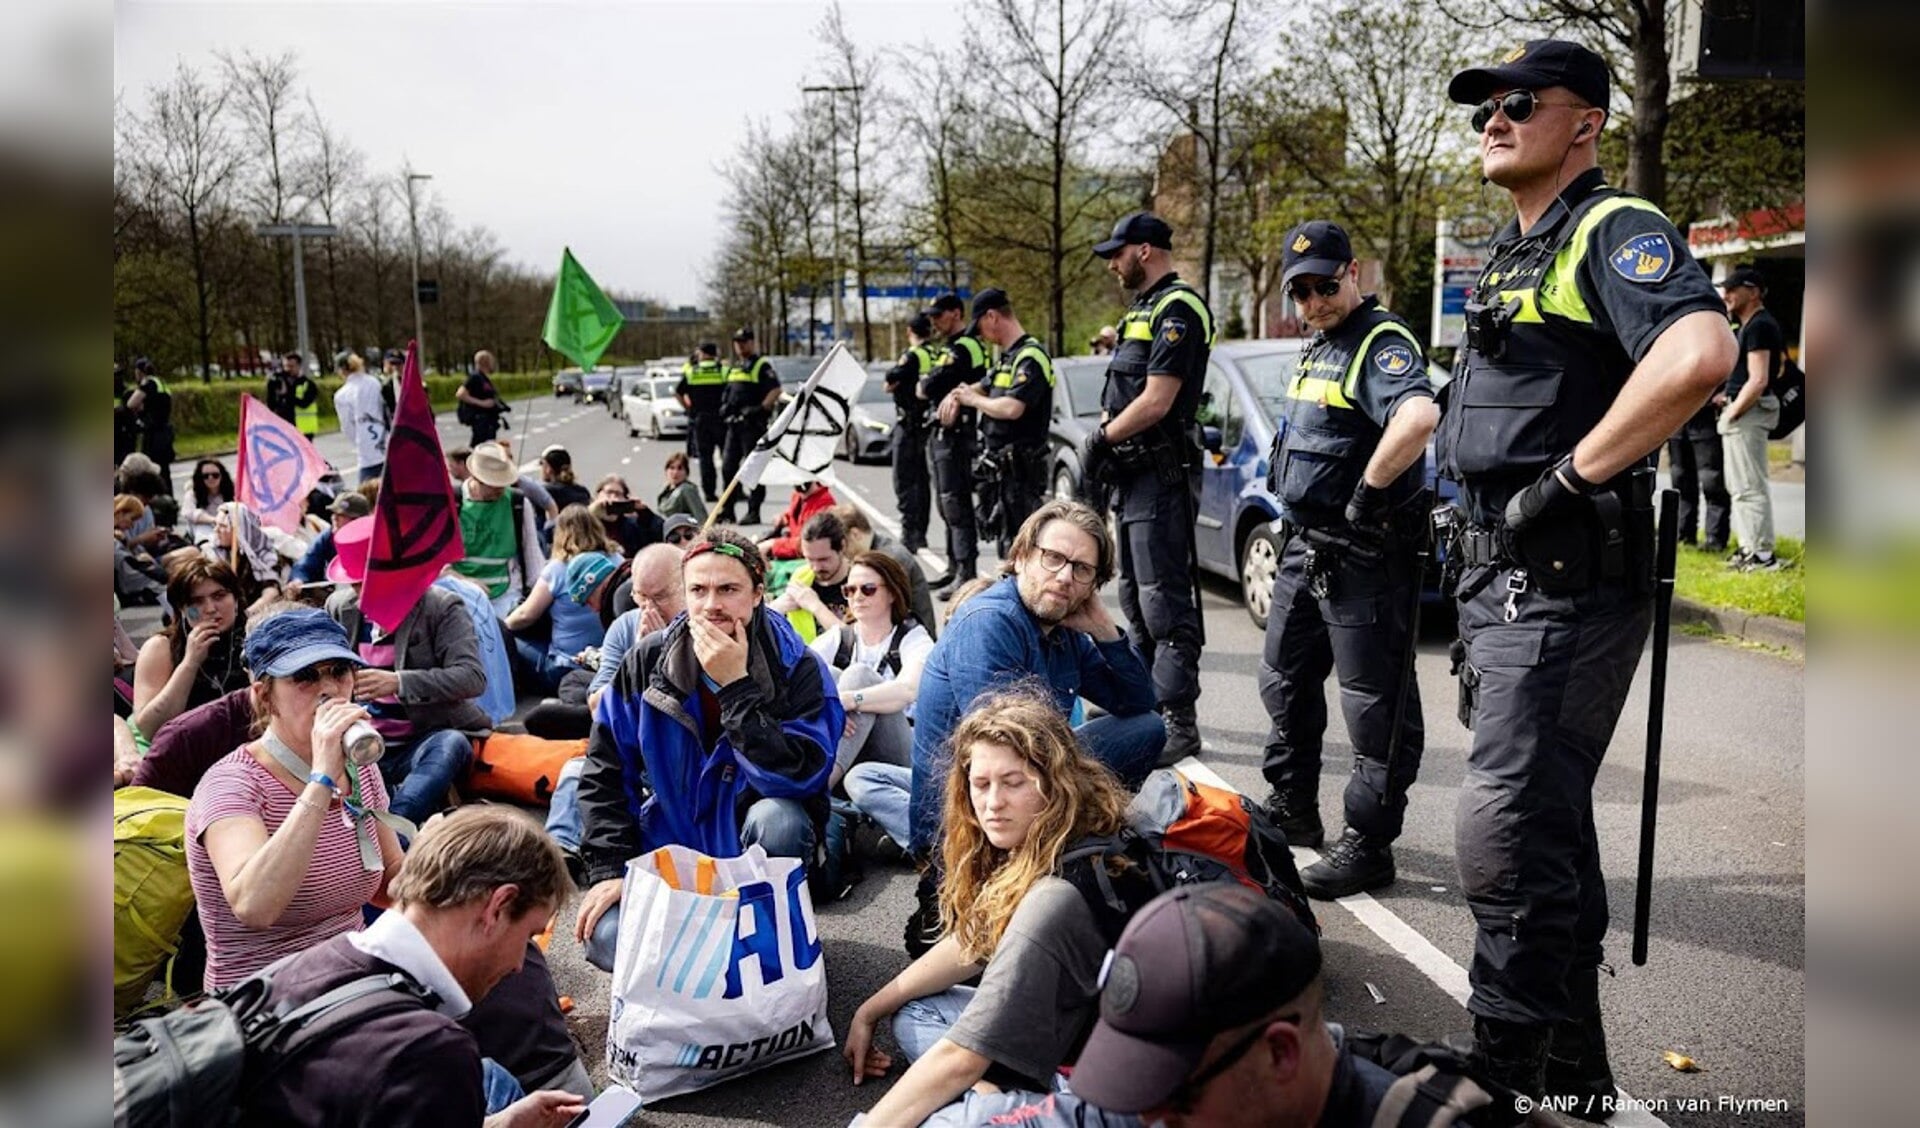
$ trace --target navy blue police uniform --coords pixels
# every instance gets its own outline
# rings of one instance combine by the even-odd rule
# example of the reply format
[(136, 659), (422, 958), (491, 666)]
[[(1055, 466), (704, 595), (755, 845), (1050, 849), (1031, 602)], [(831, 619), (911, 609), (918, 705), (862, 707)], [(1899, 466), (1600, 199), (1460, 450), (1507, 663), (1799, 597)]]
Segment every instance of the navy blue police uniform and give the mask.
[(1018, 419), (1002, 420), (984, 414), (981, 421), (982, 459), (989, 469), (981, 475), (982, 512), (992, 512), (992, 520), (982, 520), (982, 527), (991, 527), (999, 554), (1005, 558), (1022, 523), (1041, 505), (1046, 490), (1048, 444), (1055, 376), (1050, 357), (1043, 345), (1030, 334), (1024, 334), (1001, 352), (980, 389), (992, 399), (1014, 398), (1026, 405)]
[[(937, 424), (928, 442), (935, 494), (945, 529), (950, 581), (958, 584), (978, 574), (978, 552), (974, 505), (975, 484), (972, 470), (977, 451), (977, 412), (962, 408), (952, 425)], [(961, 384), (979, 384), (986, 374), (990, 358), (990, 348), (968, 329), (949, 337), (942, 349), (932, 373), (922, 381), (922, 398), (936, 408), (943, 398)], [(941, 300), (959, 302), (959, 298), (948, 295)]]
[(891, 443), (892, 482), (901, 523), (901, 543), (912, 553), (926, 547), (932, 500), (932, 492), (927, 451), (928, 434), (931, 428), (930, 405), (918, 395), (920, 381), (933, 372), (938, 348), (930, 343), (932, 329), (923, 313), (915, 318), (916, 333), (924, 343), (911, 345), (884, 377), (884, 386), (894, 403), (896, 417)]
[(724, 446), (727, 426), (724, 417), (728, 367), (717, 359), (717, 347), (708, 353), (708, 346), (703, 346), (697, 359), (683, 365), (681, 378), (676, 387), (676, 396), (683, 397), (688, 419), (687, 454), (698, 466), (701, 489), (707, 501), (717, 501), (716, 453)]
[[(779, 388), (780, 382), (771, 362), (756, 353), (750, 353), (734, 364), (727, 372), (722, 408), (727, 427), (722, 477), (730, 482), (760, 438), (764, 436), (770, 420), (769, 411), (764, 405), (770, 392)], [(760, 524), (760, 511), (766, 495), (765, 486), (756, 485), (747, 493), (745, 521), (748, 525)], [(733, 525), (740, 490), (729, 497), (719, 520)]]
[[(1453, 379), (1443, 391), (1436, 449), (1440, 473), (1459, 484), (1463, 527), (1449, 545), (1460, 607), (1455, 659), (1461, 686), (1461, 716), (1474, 731), (1455, 824), (1462, 889), (1477, 926), (1470, 999), (1478, 1053), (1497, 1078), (1531, 1088), (1544, 1071), (1546, 1091), (1613, 1092), (1597, 998), (1608, 907), (1595, 830), (1591, 789), (1621, 713), (1653, 619), (1653, 470), (1650, 459), (1518, 523), (1506, 513), (1547, 472), (1570, 467), (1570, 452), (1605, 416), (1636, 366), (1668, 327), (1696, 311), (1723, 312), (1723, 304), (1672, 223), (1652, 203), (1607, 186), (1600, 170), (1590, 169), (1572, 180), (1525, 234), (1515, 218), (1497, 235), (1467, 307), (1467, 333)], [(1498, 90), (1564, 87), (1604, 108), (1611, 90), (1604, 64), (1589, 50), (1563, 41), (1535, 40), (1495, 67), (1463, 71), (1449, 85), (1452, 100), (1471, 104)]]

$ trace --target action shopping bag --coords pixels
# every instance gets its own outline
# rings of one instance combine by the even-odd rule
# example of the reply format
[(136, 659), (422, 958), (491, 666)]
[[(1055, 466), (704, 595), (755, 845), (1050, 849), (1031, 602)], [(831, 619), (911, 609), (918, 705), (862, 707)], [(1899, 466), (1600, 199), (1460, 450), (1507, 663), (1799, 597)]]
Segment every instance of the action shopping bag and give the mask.
[(649, 1102), (702, 1089), (775, 1063), (833, 1048), (835, 1040), (828, 1021), (825, 966), (804, 867), (798, 859), (769, 857), (755, 844), (740, 858), (714, 859), (682, 846), (663, 847), (628, 863), (612, 981), (607, 1057), (610, 1074)]

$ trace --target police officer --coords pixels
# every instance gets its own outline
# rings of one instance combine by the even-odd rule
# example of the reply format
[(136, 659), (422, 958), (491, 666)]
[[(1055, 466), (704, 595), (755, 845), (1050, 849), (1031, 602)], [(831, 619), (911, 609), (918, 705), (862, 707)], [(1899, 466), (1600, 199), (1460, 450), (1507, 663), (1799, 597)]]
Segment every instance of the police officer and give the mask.
[(1614, 1092), (1599, 1009), (1597, 973), (1609, 914), (1595, 835), (1591, 790), (1623, 706), (1652, 621), (1652, 453), (1701, 406), (1732, 365), (1735, 350), (1721, 304), (1682, 236), (1655, 205), (1606, 186), (1595, 152), (1611, 95), (1608, 71), (1600, 56), (1572, 42), (1534, 39), (1491, 66), (1465, 70), (1451, 78), (1449, 97), (1473, 106), (1484, 177), (1509, 193), (1518, 214), (1498, 235), (1466, 309), (1467, 335), (1454, 378), (1443, 391), (1437, 453), (1441, 473), (1459, 484), (1465, 526), (1448, 547), (1457, 567), (1463, 714), (1474, 733), (1455, 826), (1462, 887), (1477, 926), (1471, 997), (1477, 1064), (1520, 1093), (1599, 1098)]
[(908, 324), (909, 347), (884, 377), (884, 386), (896, 407), (896, 422), (892, 435), (892, 480), (901, 523), (901, 542), (910, 553), (925, 548), (932, 499), (926, 443), (930, 426), (929, 405), (918, 396), (920, 380), (931, 374), (935, 366), (932, 320), (926, 312), (916, 314)]
[(1324, 838), (1317, 797), (1327, 712), (1323, 685), (1330, 668), (1338, 672), (1340, 700), (1355, 758), (1344, 796), (1346, 830), (1333, 847), (1300, 875), (1309, 894), (1328, 900), (1387, 885), (1396, 877), (1390, 845), (1401, 833), (1405, 799), (1421, 759), (1424, 731), (1418, 691), (1410, 676), (1413, 608), (1422, 576), (1418, 545), (1428, 530), (1423, 474), (1425, 445), (1438, 419), (1419, 341), (1405, 322), (1362, 293), (1348, 235), (1331, 221), (1310, 221), (1289, 232), (1283, 244), (1282, 285), (1307, 324), (1317, 330), (1289, 386), (1286, 426), (1276, 438), (1268, 482), (1287, 513), (1288, 532), (1272, 594), (1259, 687), (1272, 723), (1262, 769), (1273, 789), (1267, 810), (1291, 843), (1317, 847)]
[(688, 414), (687, 454), (698, 462), (702, 490), (708, 503), (717, 500), (715, 454), (725, 441), (727, 427), (722, 415), (729, 369), (718, 360), (716, 343), (707, 342), (699, 345), (695, 354), (683, 366), (681, 378), (676, 387), (676, 397)]
[(1022, 328), (1003, 289), (985, 289), (974, 298), (971, 309), (975, 334), (1000, 350), (985, 382), (959, 385), (940, 406), (941, 417), (955, 416), (963, 407), (979, 411), (983, 461), (989, 472), (977, 475), (982, 496), (978, 512), (982, 532), (991, 527), (999, 554), (1005, 559), (1020, 525), (1040, 506), (1046, 488), (1048, 442), (1055, 376), (1049, 355), (1043, 345)]
[[(930, 584), (940, 597), (978, 574), (977, 530), (975, 525), (973, 464), (977, 447), (975, 436), (977, 413), (968, 407), (954, 412), (951, 422), (939, 421), (929, 441), (934, 487), (946, 532), (948, 573)], [(939, 405), (957, 386), (980, 383), (987, 375), (990, 351), (967, 324), (965, 303), (955, 294), (945, 294), (936, 299), (928, 311), (935, 330), (946, 339), (932, 374), (921, 381), (920, 394), (930, 405)]]
[(140, 447), (158, 466), (162, 486), (170, 496), (173, 492), (171, 465), (175, 457), (175, 434), (172, 418), (173, 398), (168, 384), (159, 377), (152, 361), (144, 356), (135, 360), (135, 385), (127, 400), (128, 409), (139, 418), (141, 434)]
[[(758, 440), (765, 434), (772, 409), (779, 399), (781, 385), (771, 362), (756, 353), (753, 329), (742, 327), (730, 337), (735, 360), (726, 377), (722, 409), (727, 426), (722, 476), (731, 481)], [(765, 487), (757, 484), (749, 493), (746, 504), (745, 525), (761, 524), (760, 510), (765, 498)], [(726, 498), (720, 520), (733, 525), (738, 490)]]
[(1121, 602), (1136, 642), (1151, 668), (1156, 697), (1168, 730), (1164, 763), (1201, 752), (1194, 705), (1199, 694), (1198, 662), (1204, 634), (1197, 596), (1197, 567), (1194, 546), (1199, 484), (1195, 419), (1214, 333), (1211, 313), (1204, 299), (1176, 275), (1171, 266), (1171, 227), (1149, 211), (1123, 216), (1107, 240), (1093, 247), (1125, 289), (1137, 295), (1121, 323), (1102, 398), (1105, 420), (1092, 436), (1084, 465), (1090, 478), (1111, 486), (1117, 527)]

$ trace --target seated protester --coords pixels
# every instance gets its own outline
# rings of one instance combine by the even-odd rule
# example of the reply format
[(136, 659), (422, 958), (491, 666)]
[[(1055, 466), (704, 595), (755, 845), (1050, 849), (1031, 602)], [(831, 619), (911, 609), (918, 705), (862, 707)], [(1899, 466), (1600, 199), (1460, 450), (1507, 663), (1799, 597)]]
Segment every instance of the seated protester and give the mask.
[(242, 643), (246, 620), (240, 579), (226, 564), (191, 555), (170, 572), (165, 596), (175, 620), (141, 645), (134, 672), (132, 725), (139, 734), (154, 734), (177, 715), (248, 685), (247, 669), (242, 660)]
[(372, 514), (372, 501), (365, 495), (355, 489), (339, 493), (327, 507), (330, 527), (317, 536), (307, 551), (293, 566), (289, 574), (290, 580), (302, 584), (316, 583), (324, 579), (328, 565), (336, 555), (335, 536), (347, 523)]
[(1202, 1128), (1297, 1128), (1372, 1124), (1395, 1075), (1349, 1051), (1341, 1029), (1325, 1021), (1320, 942), (1296, 917), (1277, 902), (1235, 882), (1179, 886), (1140, 908), (1118, 940), (1101, 997), (1100, 1018), (1081, 1053), (1070, 1083), (1077, 1097), (1102, 1109)]
[[(396, 905), (367, 928), (318, 941), (275, 971), (269, 1005), (289, 1009), (366, 975), (399, 972), (433, 993), (431, 999), (323, 1034), (307, 1051), (248, 1090), (235, 1109), (240, 1124), (481, 1126), (488, 1110), (480, 1045), (461, 1019), (470, 1018), (519, 967), (563, 897), (565, 873), (556, 849), (521, 817), (497, 807), (459, 810), (423, 832), (391, 886)], [(562, 1124), (585, 1109), (584, 1094), (542, 1090), (501, 1109), (501, 1124)]]
[(669, 455), (664, 465), (664, 485), (657, 497), (656, 510), (663, 519), (682, 513), (692, 518), (697, 524), (707, 519), (707, 507), (698, 487), (690, 481), (690, 461), (685, 451), (677, 451)]
[(250, 507), (238, 502), (228, 502), (221, 505), (216, 514), (212, 540), (202, 547), (202, 553), (209, 560), (231, 563), (236, 561), (245, 604), (251, 608), (275, 601), (281, 596), (282, 567), (278, 551)]
[[(185, 712), (162, 725), (133, 769), (128, 784), (157, 790), (190, 798), (207, 770), (249, 739), (254, 719), (251, 688), (245, 686)], [(266, 616), (294, 605), (286, 601), (263, 608), (259, 615)]]
[[(549, 523), (556, 519), (561, 507), (541, 479), (519, 473), (516, 467), (513, 488), (518, 490), (532, 502), (541, 516), (542, 524)], [(513, 462), (512, 439), (501, 437), (491, 440), (498, 446), (509, 462)]]
[(600, 480), (589, 509), (601, 522), (606, 535), (619, 546), (622, 554), (632, 560), (641, 549), (662, 539), (662, 520), (642, 500), (632, 498), (627, 481), (620, 474), (609, 474)]
[[(1085, 755), (1057, 705), (1043, 694), (1018, 691), (989, 695), (952, 730), (951, 767), (941, 786), (945, 828), (941, 848), (946, 880), (938, 902), (945, 938), (854, 1011), (843, 1051), (856, 1083), (889, 1070), (891, 1057), (874, 1046), (874, 1028), (891, 1014), (894, 1038), (911, 1065), (867, 1116), (869, 1123), (890, 1125), (960, 1123), (960, 1107), (938, 1114), (981, 1081), (1000, 1088), (1048, 1093), (1096, 1020), (1101, 970), (1107, 947), (1084, 896), (1055, 872), (1066, 849), (1089, 836), (1114, 834), (1124, 825), (1128, 796), (1108, 768)], [(978, 988), (960, 985), (979, 974)]]
[(131, 604), (156, 605), (164, 591), (166, 577), (165, 570), (150, 552), (133, 541), (132, 529), (147, 513), (147, 507), (138, 497), (130, 494), (118, 494), (113, 499), (114, 540), (114, 595)]
[[(838, 789), (851, 768), (891, 768), (904, 776), (911, 770), (912, 734), (906, 711), (913, 704), (926, 658), (934, 646), (924, 627), (911, 615), (906, 601), (906, 576), (891, 556), (871, 550), (851, 559), (844, 588), (853, 620), (817, 637), (809, 646), (831, 667), (847, 724), (836, 753), (831, 785)], [(891, 836), (897, 824), (897, 843), (907, 839), (903, 804), (894, 820), (878, 819)], [(846, 793), (853, 798), (853, 785), (849, 778)]]
[(631, 652), (597, 708), (579, 793), (584, 820), (583, 859), (590, 886), (582, 899), (575, 930), (594, 966), (612, 970), (622, 878), (629, 860), (662, 844), (682, 844), (715, 857), (734, 857), (756, 842), (770, 855), (811, 859), (827, 812), (827, 779), (844, 716), (822, 664), (782, 618), (762, 608), (766, 563), (753, 543), (730, 528), (714, 528), (687, 550), (683, 566), (687, 614)]
[[(589, 554), (603, 559), (611, 566), (617, 565), (617, 546), (607, 537), (598, 519), (583, 505), (569, 505), (555, 523), (552, 554), (524, 600), (503, 619), (508, 630), (516, 633), (514, 647), (523, 674), (548, 695), (556, 691), (564, 675), (580, 666), (580, 653), (601, 643), (605, 629), (598, 612), (568, 596), (567, 566), (573, 558)], [(546, 638), (538, 642), (517, 636), (551, 615), (551, 628)]]
[(361, 614), (359, 585), (365, 582), (376, 519), (368, 516), (350, 523), (338, 533), (339, 553), (327, 569), (336, 586), (325, 610), (344, 631), (365, 667), (353, 675), (353, 698), (363, 704), (386, 746), (378, 768), (391, 794), (391, 810), (416, 825), (446, 808), (449, 789), (464, 775), (474, 756), (474, 741), (490, 733), (493, 721), (475, 700), (486, 690), (486, 677), (470, 614), (458, 594), (430, 586), (390, 634)]
[(852, 503), (843, 503), (835, 506), (832, 511), (840, 520), (846, 531), (846, 554), (856, 556), (870, 549), (884, 553), (900, 564), (910, 583), (909, 603), (913, 616), (928, 632), (931, 638), (937, 639), (939, 633), (929, 584), (924, 571), (914, 552), (887, 535), (874, 530), (864, 510)]
[[(450, 567), (456, 573), (485, 587), (499, 615), (504, 617), (520, 605), (531, 582), (542, 574), (546, 561), (534, 505), (516, 486), (517, 469), (503, 446), (498, 442), (479, 443), (459, 464), (468, 472), (459, 489), (459, 517), (466, 557)], [(456, 466), (454, 453), (447, 456), (450, 469)]]
[(768, 609), (785, 616), (803, 640), (810, 643), (821, 634), (846, 621), (848, 601), (843, 591), (849, 564), (849, 555), (845, 551), (845, 531), (838, 518), (829, 510), (816, 514), (807, 521), (801, 537), (802, 554), (807, 563), (791, 575), (780, 595), (768, 603)]
[(269, 618), (245, 642), (256, 722), (265, 722), (260, 739), (242, 745), (208, 770), (193, 794), (185, 819), (188, 872), (207, 941), (206, 988), (229, 987), (278, 959), (359, 928), (365, 903), (385, 906), (387, 886), (402, 857), (396, 832), (378, 817), (387, 810), (387, 793), (376, 765), (351, 766), (346, 758), (344, 732), (368, 712), (352, 702), (354, 672), (363, 666), (338, 625), (319, 610), (298, 607)]
[(225, 465), (217, 459), (203, 459), (197, 462), (189, 484), (190, 500), (183, 505), (180, 518), (187, 528), (189, 538), (196, 546), (212, 543), (219, 509), (224, 503), (238, 501), (237, 487)]
[(550, 496), (558, 513), (573, 505), (587, 506), (591, 501), (593, 496), (577, 482), (570, 453), (564, 446), (553, 444), (543, 450), (540, 457), (540, 481)]
[(770, 559), (787, 560), (802, 557), (801, 535), (808, 521), (816, 514), (833, 507), (837, 500), (825, 482), (813, 481), (796, 486), (791, 493), (787, 508), (775, 522), (769, 536), (759, 542), (762, 550)]

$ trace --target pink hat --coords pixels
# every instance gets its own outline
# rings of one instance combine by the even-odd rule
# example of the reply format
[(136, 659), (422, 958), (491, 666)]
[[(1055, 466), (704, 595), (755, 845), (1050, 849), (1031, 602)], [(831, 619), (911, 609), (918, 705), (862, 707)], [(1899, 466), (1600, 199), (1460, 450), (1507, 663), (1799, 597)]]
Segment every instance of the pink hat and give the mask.
[(328, 579), (338, 583), (361, 583), (365, 580), (375, 527), (375, 517), (371, 515), (355, 519), (334, 532), (336, 555), (327, 565), (325, 572)]

